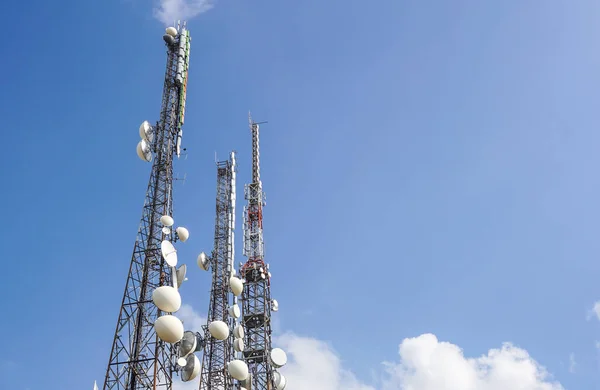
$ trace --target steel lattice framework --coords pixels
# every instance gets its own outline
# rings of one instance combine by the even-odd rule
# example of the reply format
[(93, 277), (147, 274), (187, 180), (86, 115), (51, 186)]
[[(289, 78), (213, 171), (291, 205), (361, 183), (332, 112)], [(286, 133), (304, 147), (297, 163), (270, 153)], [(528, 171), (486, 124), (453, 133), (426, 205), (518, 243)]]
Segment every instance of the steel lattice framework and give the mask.
[(245, 198), (247, 202), (244, 212), (244, 254), (248, 259), (241, 269), (240, 273), (245, 280), (242, 296), (242, 315), (243, 325), (246, 331), (244, 341), (245, 349), (243, 354), (251, 375), (251, 390), (257, 390), (270, 389), (274, 387), (272, 383), (272, 369), (269, 359), (269, 354), (271, 350), (271, 315), (272, 303), (270, 291), (270, 281), (264, 260), (263, 220), (262, 213), (266, 198), (263, 192), (260, 177), (259, 150), (259, 125), (250, 119), (250, 126), (252, 137), (252, 183), (245, 186)]
[[(173, 215), (172, 189), (173, 185), (173, 155), (179, 152), (184, 113), (190, 38), (184, 24), (177, 36), (165, 37), (167, 44), (167, 60), (160, 118), (154, 127), (152, 139), (149, 145), (148, 155), (154, 157), (140, 225), (135, 244), (104, 383), (103, 389), (126, 390), (171, 389), (175, 354), (174, 347), (158, 339), (153, 327), (154, 323), (161, 313), (152, 302), (151, 295), (157, 287), (172, 284), (172, 275), (170, 267), (166, 264), (161, 254), (160, 243), (164, 240), (172, 240), (172, 235), (164, 234), (160, 220), (162, 215)], [(183, 58), (181, 48), (185, 46)], [(181, 72), (183, 62), (185, 73)]]
[(235, 204), (235, 152), (232, 152), (229, 160), (217, 163), (217, 178), (216, 215), (214, 237), (214, 248), (211, 255), (210, 264), (212, 275), (212, 282), (207, 324), (204, 328), (206, 342), (202, 360), (202, 369), (200, 379), (200, 390), (228, 390), (232, 388), (233, 381), (227, 370), (227, 363), (232, 360), (233, 351), (232, 336), (224, 340), (218, 340), (211, 336), (208, 330), (208, 324), (214, 321), (222, 321), (228, 324), (231, 336), (234, 323), (233, 319), (229, 316), (229, 280), (232, 271), (234, 251), (233, 240)]

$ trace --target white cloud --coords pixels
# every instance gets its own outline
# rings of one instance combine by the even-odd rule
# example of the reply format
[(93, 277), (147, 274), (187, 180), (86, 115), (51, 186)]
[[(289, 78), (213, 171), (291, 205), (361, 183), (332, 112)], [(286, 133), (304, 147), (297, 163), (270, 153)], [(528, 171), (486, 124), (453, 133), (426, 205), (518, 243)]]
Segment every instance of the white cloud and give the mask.
[(588, 312), (587, 319), (590, 320), (590, 319), (595, 316), (600, 322), (600, 301), (597, 301), (592, 308)]
[(199, 314), (188, 304), (183, 304), (180, 309), (175, 315), (183, 322), (186, 330), (203, 333), (202, 328), (203, 325), (206, 325), (207, 319)]
[(577, 364), (575, 360), (575, 356), (572, 352), (569, 356), (569, 372), (571, 373), (575, 373), (576, 366)]
[[(466, 358), (459, 346), (446, 342), (440, 342), (434, 334), (426, 334), (413, 338), (404, 339), (399, 345), (399, 357), (397, 362), (384, 362), (384, 372), (379, 375), (378, 383), (369, 384), (362, 381), (343, 365), (343, 361), (331, 346), (324, 342), (310, 337), (303, 337), (290, 332), (273, 338), (274, 346), (280, 347), (288, 353), (288, 364), (281, 370), (288, 380), (287, 390), (484, 390), (504, 390), (508, 389), (531, 390), (565, 390), (559, 383), (553, 382), (546, 370), (530, 357), (527, 351), (507, 343), (500, 348), (489, 350), (485, 355), (475, 358)], [(188, 305), (183, 305), (176, 315), (185, 322), (185, 329), (199, 330), (207, 321)], [(175, 378), (173, 390), (197, 390), (199, 386), (199, 377), (192, 381), (184, 384)], [(571, 354), (573, 364), (575, 357)]]
[[(403, 340), (399, 348), (399, 362), (385, 363), (386, 369), (378, 389), (385, 390), (504, 390), (508, 389), (531, 390), (564, 390), (560, 384), (551, 382), (545, 369), (537, 364), (526, 351), (507, 343), (499, 349), (491, 349), (486, 355), (476, 358), (466, 358), (458, 346), (445, 342), (439, 342), (433, 334), (425, 334), (418, 337)], [(361, 382), (350, 372), (343, 368), (339, 356), (326, 344), (315, 339), (302, 337), (289, 333), (278, 338), (276, 342), (288, 351), (289, 363), (282, 371), (288, 379), (287, 390), (339, 390), (343, 389), (362, 390), (374, 390), (374, 387)]]
[(289, 360), (287, 366), (281, 370), (288, 382), (286, 390), (335, 390), (339, 389), (356, 390), (375, 390), (375, 388), (362, 383), (349, 371), (343, 368), (340, 359), (330, 346), (323, 342), (315, 339), (298, 336), (292, 333), (287, 333), (273, 339), (274, 344), (287, 352)]
[(211, 0), (159, 0), (158, 4), (153, 10), (154, 17), (166, 25), (171, 25), (176, 20), (188, 20), (196, 16), (209, 10), (214, 6)]

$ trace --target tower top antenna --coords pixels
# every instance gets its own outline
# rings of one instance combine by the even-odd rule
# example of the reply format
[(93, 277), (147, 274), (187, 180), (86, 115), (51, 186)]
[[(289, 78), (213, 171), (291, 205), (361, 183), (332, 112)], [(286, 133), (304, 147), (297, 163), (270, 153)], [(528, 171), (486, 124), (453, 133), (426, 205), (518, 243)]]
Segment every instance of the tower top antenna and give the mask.
[(259, 125), (264, 123), (268, 123), (267, 121), (259, 122), (254, 122), (251, 115), (251, 113), (249, 110), (248, 115), (249, 126), (252, 134), (252, 184), (262, 187), (260, 179), (260, 165), (259, 156), (260, 154), (259, 149)]
[(278, 302), (271, 297), (271, 275), (268, 264), (264, 262), (263, 211), (265, 204), (265, 196), (262, 190), (259, 167), (259, 123), (255, 122), (249, 112), (248, 119), (252, 137), (252, 183), (245, 185), (245, 197), (248, 203), (244, 210), (244, 254), (248, 259), (246, 263), (241, 266), (240, 275), (244, 281), (242, 292), (242, 325), (245, 332), (243, 356), (251, 374), (247, 379), (241, 381), (241, 388), (256, 390), (283, 389), (286, 384), (286, 379), (276, 370), (286, 364), (287, 357), (284, 351), (277, 348), (272, 348), (271, 335), (271, 312), (279, 310)]
[(249, 126), (252, 131), (254, 128), (254, 126), (266, 123), (268, 123), (268, 121), (254, 122), (251, 115), (251, 113), (249, 110), (248, 115)]

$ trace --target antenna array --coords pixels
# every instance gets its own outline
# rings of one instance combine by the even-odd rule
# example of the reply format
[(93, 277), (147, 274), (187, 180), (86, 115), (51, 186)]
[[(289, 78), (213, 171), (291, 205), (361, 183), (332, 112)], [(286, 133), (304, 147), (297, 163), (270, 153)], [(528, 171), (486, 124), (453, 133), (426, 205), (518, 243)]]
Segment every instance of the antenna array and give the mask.
[(212, 274), (212, 283), (208, 315), (208, 323), (204, 327), (207, 342), (204, 348), (200, 386), (200, 390), (217, 389), (230, 389), (233, 383), (233, 379), (227, 372), (227, 366), (233, 356), (233, 340), (231, 336), (235, 320), (240, 314), (240, 309), (236, 302), (230, 305), (229, 287), (233, 272), (232, 264), (234, 251), (235, 185), (236, 167), (235, 152), (232, 152), (228, 161), (217, 162), (217, 180), (216, 215), (214, 237), (214, 247), (210, 260), (206, 262), (199, 257), (198, 264), (202, 270), (210, 267)]
[[(141, 139), (137, 146), (137, 154), (144, 161), (153, 163), (140, 225), (134, 248), (105, 378), (103, 389), (130, 390), (157, 388), (171, 389), (173, 369), (172, 365), (173, 351), (170, 345), (157, 338), (158, 329), (161, 318), (162, 311), (171, 311), (176, 305), (159, 306), (153, 305), (149, 295), (154, 291), (164, 291), (174, 285), (172, 264), (163, 256), (165, 248), (178, 239), (184, 242), (187, 238), (187, 230), (179, 228), (177, 234), (171, 234), (173, 206), (172, 202), (173, 154), (179, 155), (184, 118), (187, 78), (189, 64), (190, 36), (184, 25), (178, 24), (178, 28), (169, 27), (164, 36), (167, 48), (167, 60), (160, 117), (155, 127), (145, 120), (139, 128)], [(176, 251), (168, 259), (176, 258)]]
[[(182, 302), (179, 289), (186, 276), (185, 264), (176, 269), (178, 258), (174, 243), (188, 241), (189, 231), (180, 225), (174, 231), (172, 190), (173, 176), (173, 155), (180, 156), (189, 64), (190, 36), (185, 23), (178, 22), (176, 27), (168, 27), (163, 37), (167, 47), (167, 62), (160, 120), (153, 126), (145, 120), (139, 128), (141, 139), (137, 146), (137, 155), (144, 161), (153, 163), (143, 214), (134, 250), (103, 389), (131, 390), (172, 389), (173, 374), (179, 374), (185, 383), (200, 376), (199, 390), (284, 390), (287, 380), (278, 370), (288, 362), (284, 350), (272, 348), (271, 312), (278, 312), (278, 302), (271, 298), (271, 280), (270, 265), (264, 262), (263, 209), (266, 203), (260, 178), (259, 140), (259, 124), (249, 119), (252, 141), (252, 182), (245, 187), (243, 254), (248, 258), (245, 264), (240, 263), (239, 277), (234, 266), (235, 253), (236, 153), (232, 151), (228, 160), (217, 162), (217, 187), (214, 247), (210, 257), (201, 252), (196, 261), (201, 270), (211, 271), (212, 282), (207, 322), (202, 333), (185, 331), (182, 321), (172, 314), (179, 310)], [(202, 352), (202, 365), (195, 352)]]
[(271, 277), (270, 266), (264, 260), (263, 208), (266, 204), (266, 197), (262, 189), (262, 183), (260, 179), (259, 124), (253, 121), (249, 113), (249, 122), (252, 138), (252, 183), (245, 185), (245, 197), (247, 204), (244, 210), (244, 254), (248, 259), (246, 263), (241, 266), (240, 273), (245, 281), (242, 297), (242, 315), (244, 327), (246, 331), (244, 358), (248, 365), (251, 375), (251, 387), (256, 390), (269, 389), (283, 389), (286, 385), (286, 379), (277, 369), (285, 365), (287, 361), (287, 357), (284, 351), (278, 348), (273, 349), (271, 343), (271, 311), (278, 311), (278, 302), (271, 297)]

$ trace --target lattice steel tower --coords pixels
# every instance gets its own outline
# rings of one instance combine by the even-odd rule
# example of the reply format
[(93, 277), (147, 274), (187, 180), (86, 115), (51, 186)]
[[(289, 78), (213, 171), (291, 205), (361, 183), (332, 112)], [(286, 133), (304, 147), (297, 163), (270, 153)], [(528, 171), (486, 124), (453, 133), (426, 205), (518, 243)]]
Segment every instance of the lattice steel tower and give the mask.
[[(227, 370), (228, 363), (232, 360), (233, 352), (233, 342), (232, 333), (235, 315), (239, 316), (239, 309), (230, 309), (230, 294), (229, 290), (233, 267), (234, 253), (235, 205), (236, 169), (235, 152), (231, 152), (230, 159), (217, 163), (217, 178), (216, 215), (214, 237), (214, 248), (207, 263), (212, 271), (212, 283), (207, 323), (204, 327), (205, 342), (199, 390), (230, 390), (233, 385), (233, 380)], [(215, 321), (224, 322), (229, 330), (227, 337), (223, 340), (212, 337), (208, 326)], [(203, 269), (208, 267), (202, 267), (203, 260), (199, 260), (199, 264)], [(232, 311), (238, 310), (238, 314)]]
[(156, 125), (152, 127), (146, 120), (140, 127), (141, 140), (137, 147), (138, 156), (146, 162), (153, 161), (142, 217), (134, 249), (107, 369), (103, 389), (128, 390), (171, 389), (175, 349), (157, 337), (154, 327), (155, 320), (163, 313), (152, 303), (152, 293), (158, 286), (173, 285), (173, 272), (161, 255), (161, 244), (162, 240), (175, 241), (175, 234), (161, 224), (161, 216), (172, 216), (173, 206), (172, 196), (173, 180), (173, 154), (179, 156), (184, 119), (187, 77), (189, 65), (190, 36), (184, 23), (168, 28), (164, 37), (167, 49), (167, 60), (160, 117)]
[(242, 321), (245, 332), (244, 342), (245, 348), (243, 353), (244, 359), (249, 369), (250, 377), (243, 384), (245, 388), (250, 390), (277, 389), (282, 390), (285, 386), (285, 380), (276, 369), (284, 365), (287, 360), (284, 352), (278, 348), (272, 349), (271, 342), (271, 311), (278, 311), (278, 301), (272, 300), (270, 288), (271, 276), (268, 265), (264, 260), (263, 217), (262, 213), (266, 198), (262, 190), (262, 184), (260, 178), (259, 143), (259, 124), (254, 122), (249, 115), (249, 123), (252, 136), (252, 183), (245, 186), (245, 197), (247, 204), (244, 210), (244, 254), (247, 258), (247, 262), (241, 266), (240, 274), (245, 281), (242, 293)]

